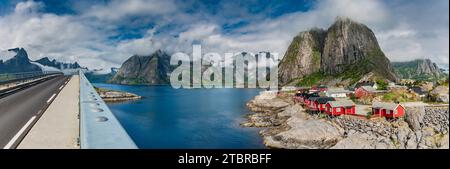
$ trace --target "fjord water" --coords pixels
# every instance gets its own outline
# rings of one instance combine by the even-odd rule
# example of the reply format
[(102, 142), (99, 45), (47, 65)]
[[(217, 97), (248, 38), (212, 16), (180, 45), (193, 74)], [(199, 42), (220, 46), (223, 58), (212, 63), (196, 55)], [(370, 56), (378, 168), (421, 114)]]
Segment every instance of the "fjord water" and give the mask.
[(256, 95), (261, 90), (255, 89), (174, 89), (170, 86), (131, 86), (96, 83), (96, 87), (125, 91), (137, 94), (144, 97), (140, 100), (115, 103), (107, 103), (111, 110), (121, 123), (130, 136), (135, 142), (139, 148), (162, 148), (175, 149), (179, 148), (190, 149), (227, 148), (240, 149), (247, 149), (264, 148), (261, 137), (258, 134), (259, 129), (253, 128), (249, 128), (240, 126), (249, 110), (245, 107), (245, 103)]

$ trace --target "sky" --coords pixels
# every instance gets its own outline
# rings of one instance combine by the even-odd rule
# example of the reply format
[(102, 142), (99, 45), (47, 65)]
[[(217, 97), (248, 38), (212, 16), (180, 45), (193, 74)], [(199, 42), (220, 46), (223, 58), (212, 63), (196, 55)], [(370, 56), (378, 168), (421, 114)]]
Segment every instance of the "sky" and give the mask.
[(370, 27), (374, 32), (382, 49), (391, 61), (406, 61), (421, 58), (429, 58), (442, 67), (448, 68), (449, 62), (449, 0), (244, 0), (99, 0), (0, 0), (0, 56), (4, 59), (12, 55), (5, 51), (10, 48), (21, 47), (25, 48), (33, 60), (45, 57), (67, 62), (77, 61), (82, 65), (93, 69), (117, 67), (132, 55), (148, 55), (159, 49), (172, 54), (176, 52), (192, 53), (192, 44), (201, 44), (203, 53), (212, 52), (223, 54), (229, 52), (254, 52), (269, 51), (283, 56), (292, 39), (300, 32), (316, 27), (328, 28), (338, 16), (349, 17)]

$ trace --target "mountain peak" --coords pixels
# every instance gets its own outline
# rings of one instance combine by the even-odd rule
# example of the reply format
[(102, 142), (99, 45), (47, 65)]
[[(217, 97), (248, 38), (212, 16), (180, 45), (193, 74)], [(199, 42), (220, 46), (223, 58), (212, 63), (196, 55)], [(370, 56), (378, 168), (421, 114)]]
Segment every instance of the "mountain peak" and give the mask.
[[(398, 78), (391, 64), (382, 51), (372, 30), (363, 24), (357, 22), (345, 17), (338, 17), (335, 23), (329, 27), (326, 31), (314, 31), (314, 29), (301, 33), (294, 38), (279, 66), (280, 75), (280, 82), (286, 84), (291, 84), (297, 82), (300, 78), (301, 81), (308, 81), (308, 83), (317, 83), (310, 81), (322, 79), (325, 83), (334, 79), (340, 79), (347, 84), (354, 83), (363, 78), (377, 79), (382, 78), (397, 82)], [(331, 79), (323, 79), (329, 77)]]
[(12, 49), (8, 49), (8, 51), (15, 52), (16, 54), (15, 56), (10, 59), (3, 62), (4, 63), (0, 65), (0, 73), (13, 73), (24, 72), (41, 71), (41, 67), (40, 69), (37, 65), (32, 64), (29, 59), (28, 56), (27, 52), (22, 48), (14, 48)]
[(28, 57), (27, 53), (24, 48), (14, 48), (12, 49), (8, 49), (8, 51), (11, 51), (16, 53), (16, 56), (14, 57), (23, 58), (27, 58), (28, 60)]
[(350, 18), (345, 16), (339, 16), (337, 17), (336, 18), (334, 24), (357, 24), (361, 25), (363, 24)]
[(110, 81), (111, 83), (126, 84), (169, 84), (169, 79), (167, 75), (171, 70), (170, 63), (170, 58), (168, 54), (162, 50), (157, 50), (148, 56), (144, 56), (134, 55), (125, 61), (115, 75)]
[(67, 68), (81, 68), (81, 67), (77, 62), (73, 63), (66, 63), (60, 62), (55, 59), (51, 59), (47, 57), (43, 57), (43, 58), (36, 60), (35, 62), (39, 63), (43, 65), (53, 67), (58, 69)]

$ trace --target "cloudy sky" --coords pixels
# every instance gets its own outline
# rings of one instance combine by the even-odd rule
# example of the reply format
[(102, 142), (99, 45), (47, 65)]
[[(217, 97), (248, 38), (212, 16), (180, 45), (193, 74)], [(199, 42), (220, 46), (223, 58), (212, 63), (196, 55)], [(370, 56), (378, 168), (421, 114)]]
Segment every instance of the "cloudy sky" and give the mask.
[(0, 0), (0, 54), (4, 58), (9, 56), (5, 50), (16, 47), (24, 47), (29, 53), (31, 59), (37, 59), (46, 56), (63, 61), (79, 61), (81, 65), (91, 68), (100, 68), (119, 67), (121, 63), (134, 54), (147, 55), (159, 49), (169, 52), (192, 52), (192, 44), (201, 44), (204, 52), (216, 52), (221, 53), (246, 51), (250, 52), (269, 51), (278, 53), (282, 56), (294, 36), (300, 32), (315, 27), (326, 28), (332, 24), (337, 16), (346, 16), (363, 23), (373, 29), (383, 50), (391, 61), (403, 61), (418, 58), (429, 58), (443, 67), (449, 67), (449, 0), (282, 0), (186, 0), (70, 0), (66, 1), (54, 0)]

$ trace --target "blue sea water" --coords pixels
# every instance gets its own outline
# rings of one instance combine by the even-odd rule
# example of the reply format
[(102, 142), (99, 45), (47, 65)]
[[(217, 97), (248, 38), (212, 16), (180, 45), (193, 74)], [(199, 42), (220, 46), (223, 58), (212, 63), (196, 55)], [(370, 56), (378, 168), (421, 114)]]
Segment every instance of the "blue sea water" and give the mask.
[(256, 95), (261, 90), (255, 89), (174, 89), (170, 86), (132, 86), (96, 83), (96, 87), (125, 91), (137, 94), (144, 97), (141, 100), (107, 104), (139, 148), (150, 149), (156, 148), (179, 149), (177, 148), (190, 149), (207, 149), (211, 148), (230, 149), (250, 149), (265, 148), (263, 144), (257, 128), (249, 128), (240, 126), (249, 110), (245, 107), (245, 103)]

